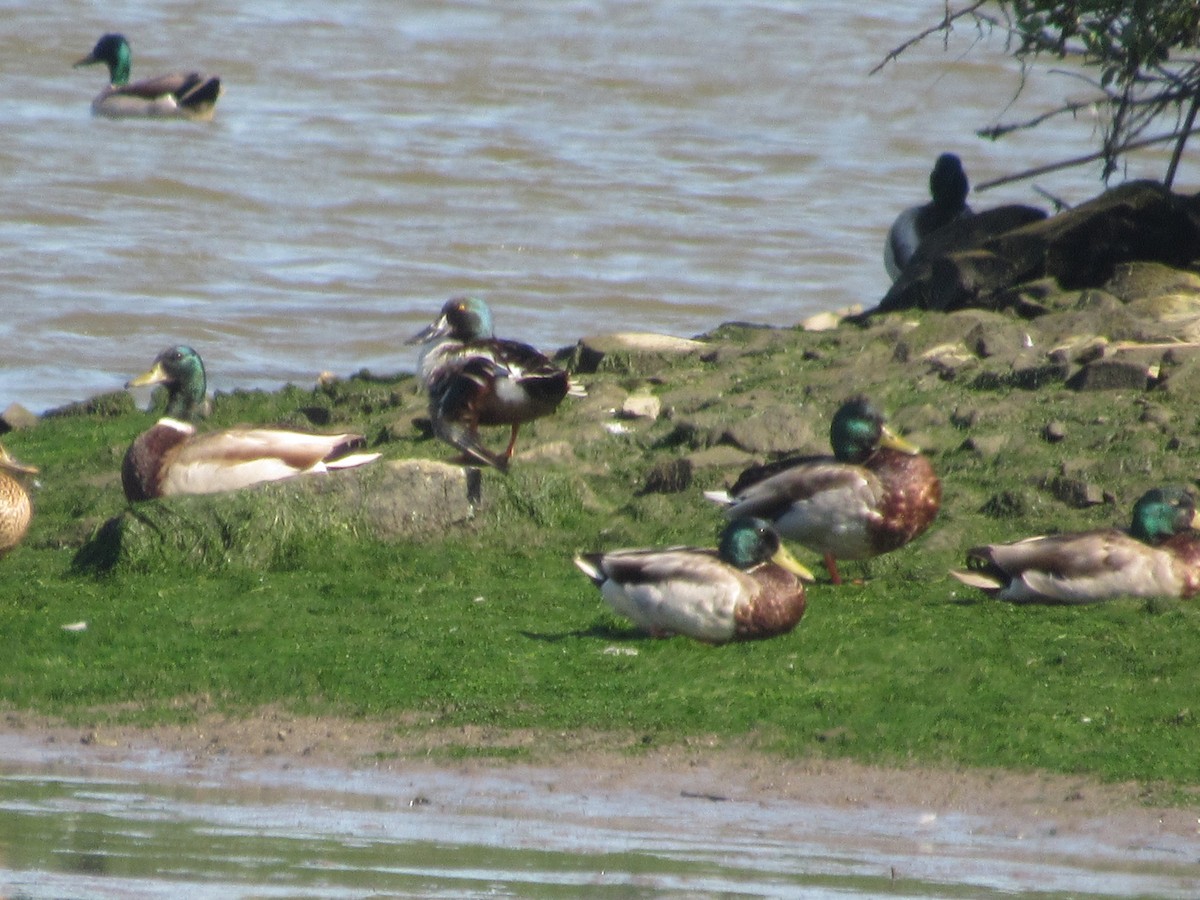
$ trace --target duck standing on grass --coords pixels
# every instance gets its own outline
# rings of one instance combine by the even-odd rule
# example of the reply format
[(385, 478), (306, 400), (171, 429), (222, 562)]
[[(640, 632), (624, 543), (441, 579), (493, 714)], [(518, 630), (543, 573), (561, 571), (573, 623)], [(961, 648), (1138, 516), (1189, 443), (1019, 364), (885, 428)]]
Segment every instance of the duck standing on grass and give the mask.
[(660, 549), (629, 549), (578, 555), (575, 565), (596, 584), (609, 606), (655, 638), (679, 634), (713, 644), (770, 637), (792, 631), (804, 614), (806, 599), (803, 581), (814, 581), (812, 574), (783, 547), (777, 534), (766, 521), (746, 518), (733, 521), (724, 528), (718, 550), (683, 547)]
[(39, 471), (35, 467), (22, 463), (9, 454), (10, 453), (0, 444), (0, 558), (2, 558), (19, 544), (25, 536), (32, 518), (32, 506), (29, 494), (19, 479), (8, 473), (19, 475), (35, 474)]
[(90, 53), (74, 64), (76, 68), (101, 63), (107, 66), (110, 84), (92, 101), (92, 114), (115, 118), (136, 117), (170, 117), (207, 120), (212, 118), (221, 90), (220, 78), (195, 72), (170, 74), (130, 83), (131, 53), (127, 39), (121, 34), (104, 34)]
[(836, 561), (868, 559), (900, 548), (927, 530), (940, 509), (941, 485), (930, 463), (914, 446), (891, 432), (884, 424), (883, 415), (865, 396), (848, 399), (835, 413), (830, 429), (834, 456), (795, 457), (745, 470), (730, 491), (705, 492), (707, 498), (726, 505), (729, 519), (751, 516), (770, 520), (781, 535), (823, 554), (833, 584), (842, 584)]
[[(585, 396), (583, 389), (573, 384), (567, 371), (553, 364), (546, 356), (527, 344), (494, 338), (490, 309), (484, 301), (469, 296), (446, 301), (437, 320), (412, 337), (407, 343), (422, 344), (417, 373), (429, 396), (429, 412), (435, 435), (461, 452), (468, 461), (481, 462), (507, 473), (521, 424), (554, 413), (566, 395)], [(494, 453), (482, 445), (478, 432), (479, 425), (511, 425), (511, 438), (503, 454)]]
[(929, 179), (932, 200), (928, 204), (907, 208), (896, 218), (889, 231), (884, 253), (885, 268), (894, 282), (916, 253), (921, 242), (932, 233), (953, 221), (973, 215), (966, 201), (970, 186), (959, 157), (951, 153), (945, 153), (938, 157)]
[(1200, 519), (1192, 493), (1178, 488), (1156, 488), (1145, 493), (1134, 506), (1129, 532), (1113, 528), (1028, 538), (1013, 543), (985, 545), (968, 550), (967, 569), (951, 571), (956, 578), (990, 596), (1018, 603), (1084, 604), (1125, 596), (1190, 598), (1200, 591), (1200, 537), (1194, 529), (1200, 528)]
[(199, 434), (191, 422), (200, 412), (206, 392), (205, 370), (198, 354), (191, 347), (175, 346), (160, 353), (151, 369), (129, 381), (127, 387), (163, 384), (169, 393), (165, 417), (136, 439), (125, 454), (122, 469), (122, 481), (127, 499), (135, 501), (180, 494), (207, 494), (245, 487), (262, 482), (281, 480), (299, 475), (353, 467), (374, 461), (382, 454), (354, 452), (365, 446), (365, 437), (355, 434), (315, 434), (286, 430), (239, 427)]

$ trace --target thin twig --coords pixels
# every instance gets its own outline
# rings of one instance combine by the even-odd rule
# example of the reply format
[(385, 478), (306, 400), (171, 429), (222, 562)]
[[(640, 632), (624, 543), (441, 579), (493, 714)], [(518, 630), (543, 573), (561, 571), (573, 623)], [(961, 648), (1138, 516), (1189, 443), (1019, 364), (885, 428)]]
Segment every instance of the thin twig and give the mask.
[[(869, 75), (873, 75), (884, 68), (888, 63), (894, 61), (906, 50), (930, 36), (942, 30), (948, 31), (953, 22), (962, 17), (974, 14), (990, 0), (978, 0), (970, 6), (953, 13), (947, 10), (941, 22), (919, 33), (892, 50), (870, 71)], [(994, 23), (993, 18), (979, 14), (977, 18)]]
[[(974, 186), (974, 191), (978, 192), (1009, 183), (1023, 180), (1050, 172), (1085, 164), (1106, 158), (1110, 153), (1106, 149), (1094, 153), (1038, 167), (1014, 174), (991, 180)], [(1177, 139), (1182, 135), (1179, 131), (1125, 144), (1112, 151), (1111, 155), (1116, 156), (1154, 144)], [(1182, 134), (1190, 135), (1200, 133), (1200, 129), (1193, 129)]]

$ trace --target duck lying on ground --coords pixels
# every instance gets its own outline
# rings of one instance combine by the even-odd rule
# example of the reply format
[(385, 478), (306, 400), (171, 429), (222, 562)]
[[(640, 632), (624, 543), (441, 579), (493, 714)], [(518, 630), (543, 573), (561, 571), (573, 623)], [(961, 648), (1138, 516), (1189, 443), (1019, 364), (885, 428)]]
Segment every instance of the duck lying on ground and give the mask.
[(791, 631), (801, 619), (807, 604), (803, 580), (812, 581), (814, 576), (788, 553), (767, 521), (739, 518), (726, 526), (717, 550), (686, 547), (659, 549), (629, 549), (577, 555), (575, 563), (599, 588), (604, 599), (617, 614), (627, 618), (652, 636), (665, 637), (678, 634), (711, 643), (771, 637)]
[(196, 418), (204, 401), (206, 386), (204, 368), (198, 353), (188, 346), (175, 346), (160, 353), (151, 369), (128, 382), (127, 387), (161, 384), (168, 390), (167, 415), (133, 441), (124, 458), (121, 477), (126, 496), (131, 502), (180, 494), (207, 494), (246, 487), (258, 483), (362, 465), (379, 458), (379, 453), (361, 452), (366, 438), (356, 434), (318, 434), (278, 429), (241, 427), (199, 433), (190, 420)]
[(1135, 504), (1129, 532), (1114, 528), (1034, 537), (1011, 543), (979, 546), (968, 551), (967, 568), (950, 573), (965, 584), (979, 589), (989, 596), (1020, 603), (1083, 604), (1124, 596), (1189, 598), (1200, 591), (1200, 536), (1193, 530), (1200, 527), (1193, 494), (1180, 488), (1155, 488), (1144, 494)]

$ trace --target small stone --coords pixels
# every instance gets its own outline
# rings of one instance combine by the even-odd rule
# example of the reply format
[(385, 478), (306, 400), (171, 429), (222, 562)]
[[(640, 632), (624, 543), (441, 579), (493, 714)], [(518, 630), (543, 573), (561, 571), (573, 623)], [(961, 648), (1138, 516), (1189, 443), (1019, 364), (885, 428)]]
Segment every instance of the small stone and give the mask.
[(1067, 381), (1067, 386), (1075, 390), (1086, 391), (1121, 389), (1146, 390), (1148, 383), (1148, 373), (1146, 365), (1108, 358), (1102, 358), (1089, 363)]
[(800, 327), (806, 331), (816, 332), (827, 331), (836, 329), (842, 320), (843, 316), (837, 313), (829, 311), (825, 311), (816, 314), (805, 319), (800, 322)]
[(1045, 440), (1050, 443), (1058, 443), (1065, 439), (1067, 435), (1067, 431), (1064, 423), (1057, 421), (1051, 421), (1045, 425), (1042, 435)]
[(661, 413), (661, 399), (651, 394), (634, 394), (626, 398), (620, 410), (620, 415), (625, 418), (644, 418), (657, 421)]
[(0, 433), (33, 428), (38, 422), (38, 417), (27, 409), (18, 403), (12, 403), (0, 416)]

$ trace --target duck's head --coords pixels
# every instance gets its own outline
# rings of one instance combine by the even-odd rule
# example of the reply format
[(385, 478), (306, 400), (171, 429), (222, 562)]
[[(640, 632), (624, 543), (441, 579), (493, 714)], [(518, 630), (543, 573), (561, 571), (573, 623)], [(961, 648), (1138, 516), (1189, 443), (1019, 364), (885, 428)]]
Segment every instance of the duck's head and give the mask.
[(0, 445), (0, 469), (4, 469), (13, 472), (21, 474), (37, 474), (39, 470), (35, 467), (21, 462), (12, 456), (3, 445)]
[(1157, 544), (1177, 534), (1200, 527), (1200, 514), (1196, 509), (1194, 496), (1186, 489), (1174, 487), (1150, 489), (1135, 503), (1130, 531), (1133, 536), (1147, 544)]
[(884, 423), (884, 416), (875, 405), (865, 397), (859, 396), (848, 400), (836, 411), (831, 424), (830, 439), (835, 457), (842, 462), (861, 462), (878, 448), (883, 447), (914, 455), (920, 451), (917, 447), (892, 432)]
[(448, 300), (443, 306), (439, 318), (416, 334), (407, 342), (411, 344), (424, 343), (443, 337), (449, 337), (462, 342), (491, 338), (493, 334), (492, 318), (488, 305), (481, 299), (473, 297), (459, 297)]
[(128, 83), (130, 77), (131, 61), (130, 45), (122, 34), (110, 33), (102, 36), (89, 55), (82, 58), (74, 64), (75, 68), (104, 62), (108, 68), (111, 85), (121, 85)]
[(783, 545), (777, 533), (767, 521), (759, 518), (743, 517), (731, 521), (722, 531), (718, 551), (722, 560), (739, 569), (746, 570), (765, 562), (772, 562), (793, 573), (803, 580), (811, 582), (815, 580), (811, 572), (794, 558)]
[(969, 191), (969, 182), (959, 157), (952, 153), (943, 153), (936, 161), (929, 180), (930, 192), (935, 205), (950, 207), (963, 207)]
[(185, 421), (193, 420), (203, 410), (206, 388), (206, 377), (203, 363), (198, 353), (190, 347), (181, 345), (166, 349), (157, 356), (151, 369), (132, 379), (126, 384), (127, 388), (161, 384), (167, 389), (168, 399), (165, 415)]

